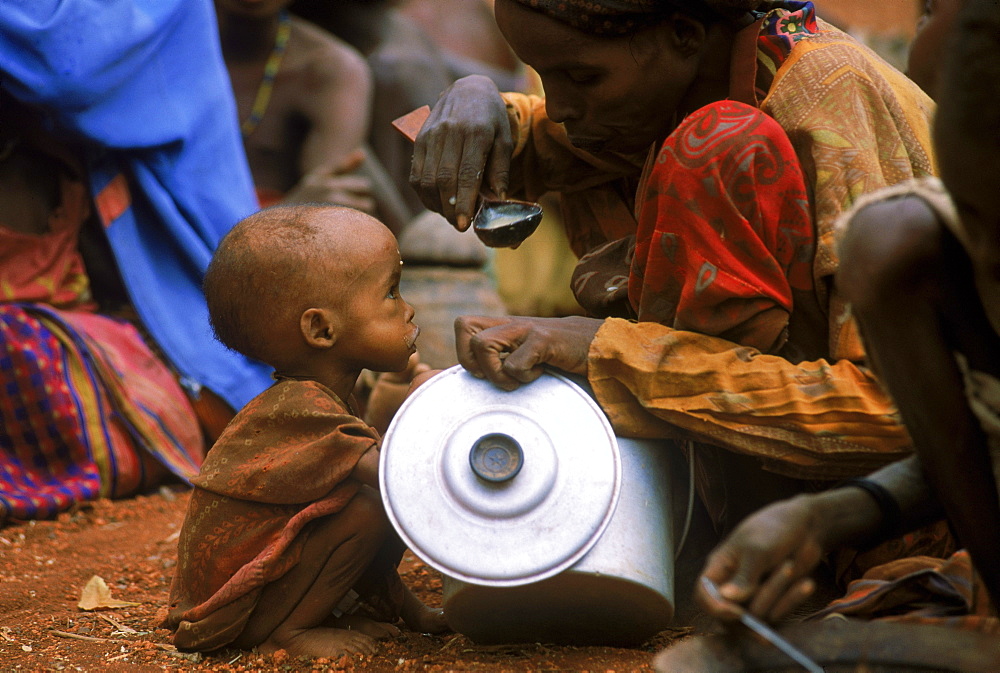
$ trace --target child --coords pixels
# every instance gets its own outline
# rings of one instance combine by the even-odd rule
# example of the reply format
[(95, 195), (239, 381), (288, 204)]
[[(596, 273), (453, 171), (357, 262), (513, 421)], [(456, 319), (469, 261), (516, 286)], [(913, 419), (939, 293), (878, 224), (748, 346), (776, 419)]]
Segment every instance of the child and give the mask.
[(386, 518), (378, 491), (379, 434), (355, 416), (350, 395), (362, 369), (396, 372), (406, 369), (419, 333), (412, 308), (398, 295), (401, 261), (394, 237), (381, 222), (359, 211), (337, 206), (303, 205), (268, 208), (243, 220), (223, 239), (206, 273), (204, 287), (215, 335), (229, 348), (274, 366), (276, 383), (245, 406), (213, 446), (198, 477), (181, 534), (167, 626), (175, 630), (174, 643), (181, 649), (206, 651), (228, 646), (271, 652), (283, 649), (293, 656), (335, 657), (345, 653), (372, 653), (376, 639), (399, 634), (391, 622), (400, 616), (414, 631), (439, 632), (446, 628), (442, 611), (426, 607), (402, 585), (395, 569), (403, 548)]

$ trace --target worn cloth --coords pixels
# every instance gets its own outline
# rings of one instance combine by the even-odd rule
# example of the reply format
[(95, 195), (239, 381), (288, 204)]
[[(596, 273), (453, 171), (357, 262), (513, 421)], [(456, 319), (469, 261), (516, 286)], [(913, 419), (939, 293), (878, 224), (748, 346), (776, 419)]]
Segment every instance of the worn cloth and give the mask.
[(946, 559), (923, 556), (902, 558), (873, 568), (861, 578), (850, 584), (846, 595), (812, 617), (816, 619), (837, 615), (848, 617), (903, 622), (937, 624), (952, 627), (1000, 634), (1000, 622), (984, 585), (978, 577), (967, 550), (960, 550)]
[[(380, 442), (377, 432), (355, 416), (332, 391), (313, 381), (281, 380), (258, 396), (239, 412), (209, 452), (199, 475), (191, 481), (195, 485), (179, 541), (178, 564), (171, 590), (170, 609), (165, 625), (175, 631), (174, 642), (180, 648), (206, 651), (225, 646), (238, 638), (257, 604), (262, 589), (297, 565), (310, 532), (310, 523), (322, 517), (336, 516), (358, 492), (361, 484), (350, 476), (361, 456)], [(378, 597), (360, 596), (371, 603), (391, 606), (397, 618), (402, 598), (402, 586), (393, 566), (385, 570), (388, 577), (380, 586), (396, 595)]]
[[(934, 104), (919, 88), (846, 34), (816, 19), (811, 3), (787, 2), (738, 34), (733, 52), (731, 98), (757, 107), (780, 124), (798, 158), (805, 178), (816, 251), (811, 262), (812, 290), (795, 295), (789, 318), (789, 340), (799, 347), (795, 355), (762, 351), (750, 344), (654, 322), (633, 322), (618, 318), (607, 319), (590, 346), (589, 378), (596, 396), (618, 433), (626, 436), (691, 439), (754, 456), (768, 469), (793, 477), (828, 480), (865, 474), (911, 452), (910, 440), (890, 399), (864, 365), (864, 353), (857, 331), (832, 283), (838, 262), (833, 242), (834, 221), (861, 194), (934, 171), (929, 124)], [(572, 246), (581, 255), (599, 246), (658, 226), (638, 219), (663, 216), (655, 209), (642, 209), (645, 195), (669, 191), (670, 186), (651, 180), (661, 147), (653, 147), (647, 156), (591, 155), (570, 146), (563, 130), (545, 117), (543, 99), (505, 93), (515, 141), (512, 188), (529, 200), (549, 191), (560, 191)]]
[(41, 108), (51, 128), (81, 143), (86, 151), (86, 171), (98, 213), (131, 300), (142, 321), (185, 385), (195, 396), (205, 385), (237, 409), (270, 384), (270, 369), (230, 351), (212, 337), (200, 280), (221, 237), (239, 220), (258, 209), (238, 127), (235, 103), (221, 54), (213, 5), (210, 0), (36, 0), (4, 4), (0, 19), (0, 86), (18, 100)]
[[(774, 120), (753, 107), (733, 101), (722, 101), (705, 107), (688, 116), (663, 145), (639, 191), (639, 226), (636, 236), (609, 243), (581, 258), (572, 283), (580, 303), (597, 315), (604, 296), (620, 296), (637, 319), (724, 338), (768, 352), (780, 349), (787, 340), (789, 318), (794, 303), (793, 291), (805, 293), (812, 289), (811, 261), (815, 244), (803, 172), (786, 134)], [(624, 261), (620, 269), (601, 265), (605, 257)], [(622, 244), (635, 246), (624, 252), (614, 249)]]
[(168, 471), (185, 481), (197, 473), (205, 448), (195, 411), (169, 368), (155, 355), (132, 324), (95, 313), (86, 270), (77, 246), (80, 229), (89, 212), (89, 197), (82, 181), (68, 172), (57, 177), (60, 203), (48, 219), (48, 232), (39, 235), (16, 232), (0, 213), (0, 384), (4, 393), (0, 398), (0, 520), (46, 518), (88, 499), (126, 496), (151, 486)]

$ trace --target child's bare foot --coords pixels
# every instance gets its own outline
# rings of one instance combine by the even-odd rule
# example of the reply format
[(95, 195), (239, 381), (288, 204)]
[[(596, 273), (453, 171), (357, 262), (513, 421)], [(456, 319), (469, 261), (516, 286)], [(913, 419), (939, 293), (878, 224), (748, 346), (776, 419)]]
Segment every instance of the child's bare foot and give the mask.
[(410, 590), (406, 588), (401, 615), (408, 628), (419, 633), (441, 633), (450, 629), (445, 618), (443, 609), (430, 607), (422, 603)]
[(373, 654), (377, 647), (375, 638), (359, 630), (320, 627), (296, 630), (284, 630), (279, 627), (268, 639), (257, 648), (261, 653), (268, 654), (284, 649), (292, 657), (302, 656), (313, 658), (337, 658), (344, 654)]
[(378, 640), (384, 640), (399, 636), (401, 632), (399, 628), (392, 624), (378, 621), (359, 615), (344, 615), (340, 617), (325, 620), (323, 624), (339, 629), (358, 631)]

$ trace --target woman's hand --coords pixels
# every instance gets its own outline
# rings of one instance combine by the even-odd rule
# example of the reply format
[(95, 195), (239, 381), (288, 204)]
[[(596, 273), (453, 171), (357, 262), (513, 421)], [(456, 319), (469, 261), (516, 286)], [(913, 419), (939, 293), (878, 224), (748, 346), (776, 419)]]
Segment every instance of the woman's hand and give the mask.
[(826, 520), (820, 513), (820, 495), (804, 495), (769, 505), (748, 517), (709, 555), (702, 577), (715, 584), (723, 600), (714, 599), (700, 582), (695, 590), (697, 599), (709, 614), (723, 621), (736, 621), (744, 609), (767, 621), (776, 621), (785, 616), (813, 593), (815, 586), (809, 575), (816, 567), (825, 552)]
[(543, 372), (546, 365), (571, 373), (586, 376), (588, 369), (588, 357), (590, 345), (603, 322), (597, 319), (578, 317), (555, 318), (462, 316), (455, 321), (457, 355), (461, 365), (475, 376), (487, 379), (502, 389), (511, 390), (537, 379)]
[(484, 76), (473, 75), (458, 80), (442, 94), (416, 138), (410, 176), (410, 182), (427, 208), (441, 214), (460, 231), (466, 230), (471, 222), (483, 184), (496, 195), (505, 195), (508, 185), (510, 160), (513, 149), (511, 132), (504, 101), (493, 81)]

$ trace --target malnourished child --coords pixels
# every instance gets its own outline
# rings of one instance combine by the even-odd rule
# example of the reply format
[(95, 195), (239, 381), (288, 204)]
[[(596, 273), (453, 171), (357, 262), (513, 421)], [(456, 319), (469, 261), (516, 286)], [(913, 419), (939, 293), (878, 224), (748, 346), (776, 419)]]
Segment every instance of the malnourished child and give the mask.
[(198, 476), (182, 531), (166, 626), (175, 630), (174, 642), (180, 649), (207, 651), (225, 646), (271, 652), (283, 649), (293, 656), (327, 657), (375, 651), (375, 640), (399, 634), (393, 623), (400, 617), (411, 629), (434, 633), (446, 629), (442, 611), (425, 606), (401, 583), (396, 567), (404, 547), (389, 525), (378, 491), (379, 434), (356, 416), (349, 400), (361, 369), (398, 372), (407, 368), (420, 329), (411, 322), (415, 311), (399, 295), (401, 260), (394, 237), (380, 221), (350, 208), (309, 205), (268, 208), (242, 221), (223, 239), (206, 273), (204, 287), (215, 334), (227, 347), (274, 366), (276, 383), (243, 407), (211, 449)]

